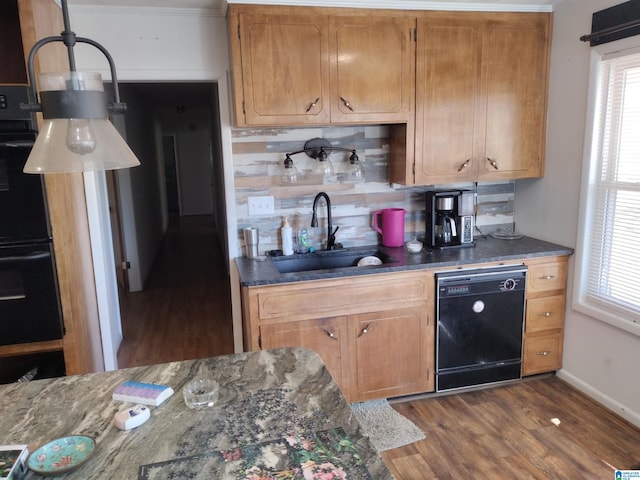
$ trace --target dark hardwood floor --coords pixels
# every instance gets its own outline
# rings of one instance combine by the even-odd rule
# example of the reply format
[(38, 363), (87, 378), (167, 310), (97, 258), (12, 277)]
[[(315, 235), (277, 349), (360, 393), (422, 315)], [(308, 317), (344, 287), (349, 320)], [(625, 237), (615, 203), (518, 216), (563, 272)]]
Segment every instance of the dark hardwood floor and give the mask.
[[(384, 460), (398, 479), (409, 480), (456, 479), (574, 479), (613, 480), (616, 469), (640, 469), (640, 430), (617, 416), (554, 376), (544, 376), (514, 384), (452, 395), (395, 403), (393, 407), (415, 423), (425, 432), (425, 440), (383, 453)], [(550, 421), (557, 418), (561, 422), (557, 426)]]
[(172, 220), (144, 292), (120, 293), (123, 340), (118, 353), (118, 363), (121, 368), (220, 355), (233, 353), (233, 340), (229, 285), (225, 262), (210, 216), (184, 216)]
[[(543, 376), (515, 384), (456, 394), (392, 402), (393, 407), (417, 424), (425, 432), (426, 440), (382, 453), (383, 458), (398, 480), (467, 479), (574, 479), (613, 480), (615, 469), (640, 469), (640, 431), (554, 376)], [(122, 295), (121, 303), (124, 340), (119, 353), (120, 368), (232, 353), (233, 348), (228, 279), (210, 219), (206, 217), (184, 217), (172, 225), (145, 292)], [(554, 417), (560, 421), (559, 425), (552, 424)]]

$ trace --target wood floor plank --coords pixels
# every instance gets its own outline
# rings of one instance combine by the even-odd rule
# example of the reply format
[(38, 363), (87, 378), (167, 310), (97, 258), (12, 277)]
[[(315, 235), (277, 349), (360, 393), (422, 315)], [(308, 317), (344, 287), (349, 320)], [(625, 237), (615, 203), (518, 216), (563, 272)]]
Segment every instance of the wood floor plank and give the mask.
[(417, 453), (412, 455), (388, 459), (383, 457), (390, 468), (395, 477), (399, 479), (414, 480), (436, 479), (437, 478), (429, 466), (421, 455)]
[(120, 293), (123, 341), (118, 353), (119, 367), (128, 367), (207, 357), (233, 353), (233, 339), (229, 284), (224, 257), (216, 236), (211, 216), (189, 216), (172, 219), (152, 272), (142, 292)]
[[(398, 463), (404, 449), (409, 449), (402, 466), (411, 471), (406, 464), (410, 459), (416, 460), (415, 451), (419, 453), (436, 478), (505, 479), (613, 479), (614, 468), (630, 469), (637, 464), (640, 430), (574, 389), (554, 376), (543, 376), (512, 384), (444, 396), (435, 396), (393, 403), (393, 407), (412, 421), (425, 432), (426, 440), (385, 453), (385, 459), (389, 458)], [(559, 418), (561, 422), (558, 427), (551, 422), (551, 418)]]

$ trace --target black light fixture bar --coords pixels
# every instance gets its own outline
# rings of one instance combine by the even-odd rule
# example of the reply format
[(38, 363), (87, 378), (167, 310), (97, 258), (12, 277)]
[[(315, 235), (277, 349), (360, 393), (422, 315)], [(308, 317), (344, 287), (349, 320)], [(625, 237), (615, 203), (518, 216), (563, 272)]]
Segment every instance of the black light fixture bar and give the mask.
[(322, 161), (326, 160), (327, 156), (326, 151), (338, 151), (351, 152), (350, 160), (352, 164), (358, 162), (358, 157), (355, 149), (332, 146), (325, 138), (315, 138), (307, 141), (305, 144), (303, 149), (285, 154), (285, 169), (288, 162), (292, 162), (291, 156), (303, 153), (312, 158)]

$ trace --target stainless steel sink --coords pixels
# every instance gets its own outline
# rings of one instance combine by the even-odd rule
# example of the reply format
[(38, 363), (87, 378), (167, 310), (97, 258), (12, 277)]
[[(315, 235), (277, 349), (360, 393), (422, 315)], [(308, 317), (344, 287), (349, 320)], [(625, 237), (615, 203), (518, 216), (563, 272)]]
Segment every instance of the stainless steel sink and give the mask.
[(355, 250), (345, 248), (345, 249), (330, 251), (321, 251), (303, 254), (298, 254), (291, 256), (272, 257), (272, 261), (279, 272), (284, 273), (324, 270), (342, 268), (358, 267), (358, 262), (363, 258), (369, 256), (374, 256), (380, 259), (383, 264), (393, 263), (398, 260), (376, 249), (362, 250), (363, 249)]

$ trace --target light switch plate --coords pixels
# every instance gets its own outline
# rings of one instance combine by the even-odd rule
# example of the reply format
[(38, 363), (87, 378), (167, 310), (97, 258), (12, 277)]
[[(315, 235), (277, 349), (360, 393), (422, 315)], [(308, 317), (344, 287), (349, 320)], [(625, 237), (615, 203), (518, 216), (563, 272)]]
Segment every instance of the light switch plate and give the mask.
[(267, 215), (275, 213), (274, 202), (274, 196), (254, 196), (247, 198), (248, 204), (248, 213), (250, 216), (261, 215)]

